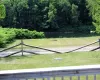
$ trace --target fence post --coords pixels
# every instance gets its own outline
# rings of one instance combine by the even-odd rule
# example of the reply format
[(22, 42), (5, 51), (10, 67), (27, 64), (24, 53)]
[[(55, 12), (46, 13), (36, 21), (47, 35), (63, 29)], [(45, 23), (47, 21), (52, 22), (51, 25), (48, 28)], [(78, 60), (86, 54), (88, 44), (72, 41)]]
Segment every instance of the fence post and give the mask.
[(23, 55), (23, 39), (21, 39), (21, 47), (22, 57)]
[(100, 38), (99, 40), (99, 49), (100, 47)]

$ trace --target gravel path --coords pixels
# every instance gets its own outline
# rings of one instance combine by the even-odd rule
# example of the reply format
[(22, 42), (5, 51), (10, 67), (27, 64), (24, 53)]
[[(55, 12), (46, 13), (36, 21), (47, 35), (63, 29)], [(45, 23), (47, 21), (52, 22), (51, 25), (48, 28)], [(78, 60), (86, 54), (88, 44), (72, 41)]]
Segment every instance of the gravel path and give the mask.
[[(81, 47), (82, 46), (73, 46), (69, 47), (65, 47), (51, 48), (45, 48), (47, 49), (57, 51), (62, 53), (70, 51)], [(39, 54), (54, 54), (54, 52), (46, 51), (47, 50), (34, 49), (26, 49), (24, 50), (29, 51)], [(13, 53), (19, 51), (18, 49), (16, 50), (10, 50), (2, 52), (0, 52), (0, 57), (4, 57), (5, 56)], [(95, 48), (97, 48), (97, 46), (89, 46), (91, 47), (86, 47), (78, 50), (76, 51), (73, 52), (85, 51), (89, 51)], [(12, 56), (18, 56), (22, 55), (21, 51), (20, 53), (18, 53)], [(25, 53), (22, 54), (26, 55), (30, 55), (30, 53), (23, 52)]]

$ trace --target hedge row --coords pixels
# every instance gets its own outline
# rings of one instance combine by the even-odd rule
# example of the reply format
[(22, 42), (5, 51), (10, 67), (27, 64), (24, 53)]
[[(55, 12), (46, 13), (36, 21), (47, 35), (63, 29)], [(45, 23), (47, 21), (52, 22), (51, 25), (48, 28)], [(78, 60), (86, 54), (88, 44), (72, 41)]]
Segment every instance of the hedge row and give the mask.
[(43, 32), (31, 31), (30, 31), (27, 29), (22, 29), (8, 28), (0, 28), (0, 47), (5, 47), (7, 43), (11, 43), (12, 42), (16, 39), (32, 39), (35, 38), (33, 39), (40, 38), (44, 38), (45, 37)]
[(16, 39), (23, 39), (21, 38), (26, 39), (30, 39), (34, 38), (35, 39), (40, 38), (44, 38), (45, 37), (43, 32), (38, 32), (34, 30), (35, 31), (30, 31), (27, 29), (13, 29), (16, 35)]

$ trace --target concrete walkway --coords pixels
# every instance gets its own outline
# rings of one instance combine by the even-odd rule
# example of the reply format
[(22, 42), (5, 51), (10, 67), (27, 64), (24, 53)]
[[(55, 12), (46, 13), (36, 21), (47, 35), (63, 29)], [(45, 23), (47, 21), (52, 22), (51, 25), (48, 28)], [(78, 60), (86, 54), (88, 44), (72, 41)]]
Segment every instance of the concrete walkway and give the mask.
[[(45, 48), (47, 49), (57, 51), (63, 53), (76, 49), (82, 47), (80, 46), (73, 46), (69, 47), (64, 47), (50, 48)], [(32, 48), (34, 49), (26, 49), (24, 50), (29, 51), (39, 54), (54, 54), (54, 52), (47, 51), (45, 50), (36, 49)], [(18, 49), (16, 50), (11, 50), (5, 51), (0, 53), (0, 57), (4, 57), (5, 56), (13, 53), (19, 51)], [(86, 47), (75, 51), (73, 52), (78, 52), (81, 51), (79, 52), (83, 51), (81, 52), (85, 51), (89, 51), (93, 49), (99, 47), (97, 46), (89, 46), (91, 47)], [(22, 55), (22, 52), (21, 52), (19, 53), (18, 53), (12, 56), (21, 56)], [(23, 54), (26, 55), (30, 55), (30, 53), (28, 53), (24, 52)]]

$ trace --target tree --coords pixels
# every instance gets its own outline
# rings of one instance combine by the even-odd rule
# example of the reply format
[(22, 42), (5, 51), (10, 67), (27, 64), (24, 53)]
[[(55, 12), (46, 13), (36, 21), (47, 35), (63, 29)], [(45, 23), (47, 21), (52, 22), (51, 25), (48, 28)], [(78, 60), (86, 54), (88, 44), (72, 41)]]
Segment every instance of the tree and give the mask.
[(79, 25), (78, 24), (79, 20), (78, 19), (79, 14), (78, 10), (78, 6), (74, 4), (72, 4), (72, 10), (71, 8), (72, 16), (72, 22), (71, 22), (73, 26)]
[(49, 28), (56, 30), (54, 29), (58, 28), (57, 21), (56, 20), (56, 16), (57, 10), (55, 6), (56, 5), (56, 1), (55, 3), (56, 0), (51, 0), (49, 3), (49, 9), (48, 14), (48, 18), (47, 22), (49, 23)]
[(18, 16), (22, 10), (22, 9), (27, 7), (27, 0), (3, 0), (4, 6), (5, 4), (6, 12), (6, 16), (4, 20), (4, 24), (2, 24), (6, 27), (10, 26), (11, 27), (18, 27), (18, 25), (16, 25), (21, 23), (18, 21), (18, 18), (21, 18), (19, 17)]
[[(80, 0), (80, 2), (78, 6), (79, 12), (79, 19), (82, 25), (83, 24), (89, 24), (87, 23), (91, 22), (91, 17), (89, 17), (89, 11), (86, 6), (87, 6), (86, 1), (87, 0)], [(91, 26), (91, 23), (90, 24)]]
[(0, 3), (0, 19), (4, 19), (6, 15), (5, 6), (4, 5)]
[[(92, 20), (91, 17), (92, 15), (93, 21), (94, 19), (93, 24), (96, 25), (97, 25), (97, 15), (99, 15), (99, 13), (94, 14), (95, 12), (92, 11), (96, 11), (94, 9), (89, 9), (85, 6), (87, 6), (86, 0), (2, 0), (3, 4), (4, 2), (6, 12), (6, 16), (4, 20), (2, 25), (5, 27), (11, 27), (20, 28), (24, 28), (32, 30), (43, 31), (58, 31), (63, 28), (66, 29), (66, 27), (69, 31), (72, 27), (73, 29), (81, 26), (78, 25), (91, 25)], [(88, 6), (90, 5), (91, 8), (92, 8), (91, 2), (95, 2), (99, 0), (94, 1), (96, 0), (89, 1), (91, 0), (87, 0), (88, 4), (89, 2)], [(92, 12), (93, 13), (89, 17), (89, 10), (91, 14), (91, 10)]]
[(99, 33), (100, 33), (100, 1), (98, 0), (87, 0), (88, 5), (87, 8), (89, 9), (90, 13), (91, 17), (92, 15), (93, 23), (92, 21), (93, 24), (96, 28), (96, 32)]
[(0, 3), (0, 27), (2, 23), (2, 21), (5, 17), (6, 16), (6, 12), (4, 4), (1, 2)]
[(70, 0), (59, 0), (57, 4), (57, 21), (59, 26), (62, 27), (68, 27), (66, 26), (71, 25), (71, 5), (69, 1)]

